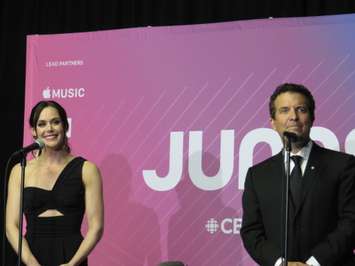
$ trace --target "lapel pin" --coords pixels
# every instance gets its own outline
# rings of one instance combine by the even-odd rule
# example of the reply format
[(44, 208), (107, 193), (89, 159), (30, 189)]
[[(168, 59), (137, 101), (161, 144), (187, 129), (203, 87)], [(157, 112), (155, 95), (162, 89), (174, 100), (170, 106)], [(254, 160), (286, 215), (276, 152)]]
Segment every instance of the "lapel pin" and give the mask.
[(316, 168), (313, 166), (311, 166), (311, 170), (314, 170)]

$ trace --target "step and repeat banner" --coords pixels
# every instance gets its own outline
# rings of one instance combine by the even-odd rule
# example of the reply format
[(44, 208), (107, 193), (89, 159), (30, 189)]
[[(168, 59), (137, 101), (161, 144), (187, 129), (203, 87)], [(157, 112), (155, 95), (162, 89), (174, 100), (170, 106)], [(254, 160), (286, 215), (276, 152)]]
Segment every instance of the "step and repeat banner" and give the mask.
[(181, 260), (192, 266), (211, 265), (233, 265), (248, 266), (255, 265), (244, 250), (239, 233), (242, 220), (241, 196), (248, 167), (280, 151), (282, 145), (276, 132), (270, 129), (268, 110), (269, 97), (277, 85), (286, 82), (302, 83), (312, 91), (316, 100), (316, 120), (310, 136), (323, 146), (355, 154), (355, 15), (255, 20), (198, 25), (138, 28), (67, 34), (27, 36), (27, 57), (24, 142), (29, 145), (32, 141), (27, 121), (31, 108), (39, 100), (55, 100), (67, 109), (70, 124), (69, 139), (74, 154), (82, 156), (98, 164), (103, 176), (105, 207), (105, 234), (90, 257), (91, 265), (154, 265), (165, 260)]

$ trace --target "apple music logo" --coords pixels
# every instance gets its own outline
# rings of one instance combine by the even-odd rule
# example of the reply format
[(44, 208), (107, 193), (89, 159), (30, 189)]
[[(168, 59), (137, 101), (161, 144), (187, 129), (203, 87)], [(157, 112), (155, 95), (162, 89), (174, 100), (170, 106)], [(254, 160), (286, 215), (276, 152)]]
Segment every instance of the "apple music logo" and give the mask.
[(48, 85), (42, 92), (42, 97), (45, 99), (64, 98), (83, 98), (85, 95), (85, 88), (50, 88)]

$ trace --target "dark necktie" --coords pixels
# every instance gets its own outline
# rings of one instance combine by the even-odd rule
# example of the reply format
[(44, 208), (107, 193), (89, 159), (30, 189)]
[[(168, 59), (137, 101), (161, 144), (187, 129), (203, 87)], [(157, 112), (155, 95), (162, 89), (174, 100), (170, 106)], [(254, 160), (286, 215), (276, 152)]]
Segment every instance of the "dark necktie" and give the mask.
[(303, 159), (301, 156), (292, 156), (291, 158), (295, 164), (290, 176), (290, 188), (293, 200), (294, 203), (296, 207), (300, 205), (301, 200), (302, 190), (302, 176), (301, 163)]

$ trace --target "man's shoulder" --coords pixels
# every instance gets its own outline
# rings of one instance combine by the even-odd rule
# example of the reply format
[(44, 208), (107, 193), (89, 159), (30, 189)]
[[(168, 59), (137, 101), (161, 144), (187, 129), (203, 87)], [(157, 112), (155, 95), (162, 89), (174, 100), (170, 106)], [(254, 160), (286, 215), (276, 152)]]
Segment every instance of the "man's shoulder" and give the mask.
[(351, 160), (351, 159), (355, 160), (355, 157), (352, 155), (344, 152), (331, 149), (315, 144), (313, 144), (313, 148), (315, 153), (318, 153), (322, 155), (326, 158), (332, 160)]
[(280, 163), (280, 159), (282, 163), (282, 152), (280, 152), (272, 156), (267, 158), (260, 162), (250, 167), (253, 170), (257, 170), (267, 168), (275, 164), (275, 163), (278, 164)]

